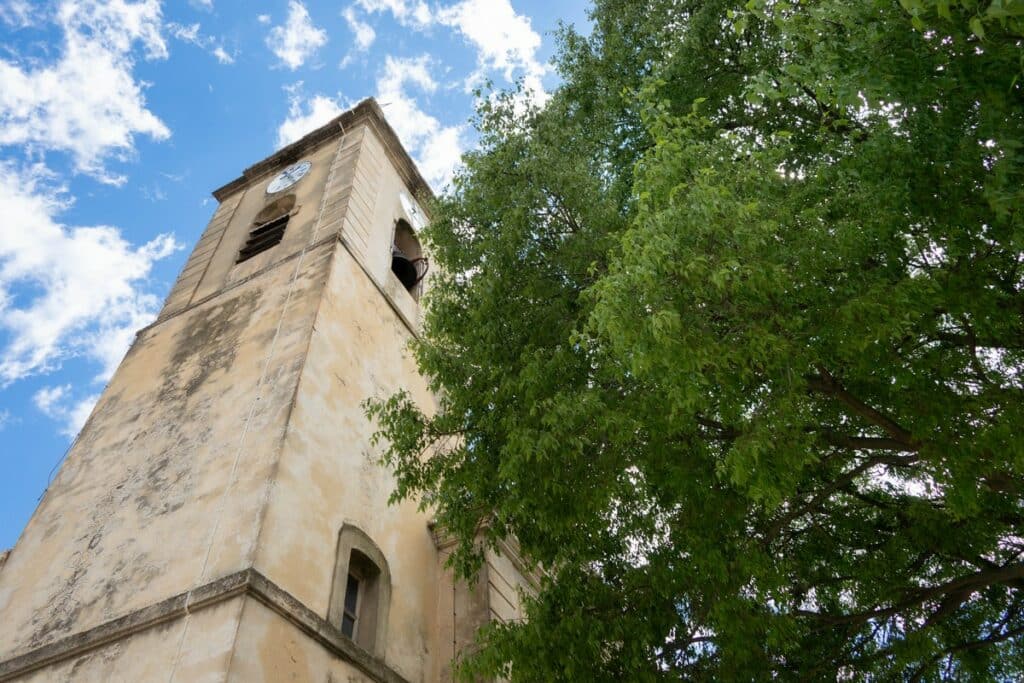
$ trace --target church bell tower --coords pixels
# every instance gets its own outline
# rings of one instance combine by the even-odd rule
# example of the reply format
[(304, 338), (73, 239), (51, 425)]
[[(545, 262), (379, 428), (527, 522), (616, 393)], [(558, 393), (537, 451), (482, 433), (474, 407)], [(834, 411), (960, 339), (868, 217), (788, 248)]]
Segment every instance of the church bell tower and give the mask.
[(430, 192), (374, 100), (366, 100), (316, 131), (244, 171), (242, 175), (213, 193), (219, 204), (154, 323), (140, 331), (0, 572), (0, 681), (279, 681), (427, 683), (451, 680), (451, 662), (488, 620), (520, 618), (519, 595), (531, 587), (512, 549), (489, 553), (480, 577), (472, 585), (454, 581), (444, 562), (449, 547), (414, 503), (387, 504), (393, 483), (370, 439), (374, 429), (360, 406), (365, 399), (405, 390), (428, 413), (436, 404), (406, 347), (420, 325), (419, 295), (429, 284), (428, 262), (416, 235), (428, 217), (417, 201)]

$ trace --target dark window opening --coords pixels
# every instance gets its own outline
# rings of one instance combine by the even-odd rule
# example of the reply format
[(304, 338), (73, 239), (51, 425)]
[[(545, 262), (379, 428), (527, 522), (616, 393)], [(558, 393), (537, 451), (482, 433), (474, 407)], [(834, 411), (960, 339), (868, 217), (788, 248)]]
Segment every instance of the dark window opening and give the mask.
[(247, 240), (241, 249), (236, 263), (240, 263), (279, 244), (282, 240), (292, 211), (295, 205), (295, 195), (287, 195), (276, 200), (267, 206), (257, 215)]
[(396, 225), (392, 251), (391, 270), (414, 299), (418, 299), (420, 289), (418, 286), (426, 274), (429, 266), (427, 259), (423, 256), (421, 247), (411, 226), (404, 220), (399, 220)]
[(249, 238), (239, 253), (237, 262), (240, 263), (278, 244), (282, 241), (285, 229), (290, 216), (286, 215), (259, 226), (251, 231)]

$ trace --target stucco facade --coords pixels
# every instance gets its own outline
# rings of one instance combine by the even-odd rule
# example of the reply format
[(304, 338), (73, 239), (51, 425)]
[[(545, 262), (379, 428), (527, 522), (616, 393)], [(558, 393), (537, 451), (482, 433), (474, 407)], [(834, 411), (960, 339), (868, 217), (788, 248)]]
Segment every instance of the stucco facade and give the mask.
[[(451, 656), (470, 644), (476, 628), (489, 619), (519, 617), (518, 590), (527, 585), (512, 556), (492, 553), (480, 582), (455, 585), (443, 564), (447, 548), (414, 504), (388, 505), (393, 480), (379, 464), (361, 401), (404, 389), (429, 413), (435, 401), (405, 347), (419, 325), (420, 305), (390, 270), (396, 222), (416, 223), (408, 199), (430, 192), (375, 103), (368, 99), (325, 126), (254, 166), (214, 194), (220, 203), (154, 324), (139, 332), (20, 539), (0, 568), (0, 681), (449, 681)], [(337, 569), (340, 531), (345, 527), (361, 530), (386, 564), (387, 599), (374, 646), (361, 645), (341, 631)], [(256, 217), (275, 196), (294, 192), (296, 200), (280, 243), (238, 263)], [(269, 195), (266, 186), (282, 169), (298, 161), (311, 161), (309, 173), (285, 192)]]

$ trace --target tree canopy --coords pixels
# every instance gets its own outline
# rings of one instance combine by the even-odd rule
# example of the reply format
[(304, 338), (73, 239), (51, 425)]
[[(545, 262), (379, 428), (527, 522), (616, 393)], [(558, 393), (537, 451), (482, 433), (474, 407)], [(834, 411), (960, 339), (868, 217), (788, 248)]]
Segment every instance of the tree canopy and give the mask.
[(480, 561), (480, 545), (513, 535), (545, 577), (524, 622), (489, 626), (463, 671), (520, 680), (1019, 680), (1024, 674), (1024, 301), (1024, 3), (1017, 0), (878, 0), (848, 1), (596, 0), (589, 35), (564, 27), (556, 63), (563, 82), (542, 108), (513, 91), (484, 98), (476, 120), (481, 139), (449, 193), (436, 203), (425, 237), (438, 268), (414, 354), (439, 396), (437, 414), (423, 415), (404, 393), (368, 404), (398, 482), (395, 498), (418, 498), (459, 541), (454, 565), (470, 576)]

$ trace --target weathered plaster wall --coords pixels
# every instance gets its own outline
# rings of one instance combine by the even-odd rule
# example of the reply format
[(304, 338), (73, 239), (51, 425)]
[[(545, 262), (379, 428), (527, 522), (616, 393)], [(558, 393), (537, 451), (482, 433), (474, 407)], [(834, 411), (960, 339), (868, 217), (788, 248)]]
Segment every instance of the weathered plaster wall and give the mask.
[(275, 683), (287, 681), (325, 683), (371, 683), (372, 679), (353, 665), (330, 654), (319, 644), (279, 615), (256, 600), (246, 599), (227, 681), (242, 683)]
[[(345, 522), (359, 527), (377, 543), (387, 559), (392, 577), (392, 596), (384, 661), (414, 682), (426, 679), (431, 669), (429, 661), (436, 595), (437, 553), (427, 526), (428, 518), (411, 504), (390, 507), (387, 502), (394, 485), (389, 472), (378, 464), (379, 450), (369, 445), (373, 427), (365, 417), (362, 402), (370, 396), (385, 396), (404, 388), (428, 411), (433, 410), (433, 399), (406, 348), (412, 333), (382, 293), (380, 281), (395, 280), (388, 263), (377, 257), (370, 263), (359, 263), (369, 252), (378, 255), (385, 247), (389, 258), (392, 225), (402, 210), (398, 194), (404, 187), (395, 172), (383, 164), (379, 142), (377, 149), (360, 149), (359, 170), (352, 196), (358, 192), (363, 169), (372, 165), (374, 187), (366, 191), (374, 203), (373, 211), (347, 217), (348, 230), (354, 225), (376, 245), (372, 250), (338, 248), (335, 253), (331, 274), (319, 311), (260, 541), (256, 568), (320, 614), (328, 613), (338, 533)], [(409, 294), (401, 289), (406, 304), (415, 315), (416, 307)], [(368, 131), (362, 144), (374, 139)], [(373, 268), (371, 280), (364, 269)]]
[[(0, 574), (0, 662), (82, 632), (175, 596), (187, 606), (191, 589), (254, 566), (276, 588), (268, 589), (304, 617), (289, 621), (248, 594), (192, 612), (185, 607), (162, 624), (33, 673), (26, 680), (166, 680), (171, 668), (179, 681), (260, 680), (364, 681), (368, 671), (379, 671), (381, 680), (449, 681), (451, 652), (469, 643), (478, 624), (514, 613), (515, 567), (490, 557), (486, 569), (497, 574), (472, 586), (453, 582), (423, 515), (413, 504), (387, 505), (394, 484), (369, 439), (373, 431), (361, 408), (364, 399), (406, 389), (428, 413), (437, 407), (406, 348), (419, 321), (419, 306), (389, 270), (395, 220), (407, 217), (399, 198), (415, 175), (375, 106), (365, 105), (342, 138), (318, 132), (294, 154), (313, 162), (311, 173), (294, 187), (298, 204), (281, 244), (239, 265), (234, 262), (256, 215), (268, 201), (264, 186), (279, 169), (265, 162), (218, 193), (223, 201), (186, 266), (157, 323), (139, 334)], [(328, 616), (338, 531), (350, 523), (370, 536), (386, 556), (392, 578), (383, 667), (333, 629), (321, 621)]]
[(0, 574), (0, 660), (177, 593), (199, 583), (251, 564), (261, 513), (275, 469), (277, 456), (334, 244), (327, 243), (299, 258), (294, 255), (200, 306), (163, 321), (141, 333), (112, 380)]
[(221, 683), (225, 678), (232, 652), (244, 599), (240, 596), (191, 615), (186, 632), (186, 620), (178, 619), (137, 633), (92, 650), (81, 656), (68, 659), (13, 679), (19, 683), (64, 683), (86, 681), (109, 683), (137, 683), (153, 681), (167, 681), (174, 667), (175, 680), (193, 683)]

